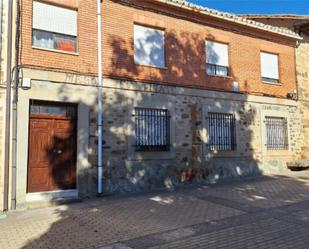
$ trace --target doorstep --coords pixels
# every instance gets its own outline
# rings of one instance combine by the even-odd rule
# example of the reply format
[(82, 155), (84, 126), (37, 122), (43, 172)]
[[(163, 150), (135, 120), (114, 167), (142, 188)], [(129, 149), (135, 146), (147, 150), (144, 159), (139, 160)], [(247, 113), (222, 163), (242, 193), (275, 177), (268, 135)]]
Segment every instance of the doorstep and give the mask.
[(76, 202), (80, 201), (78, 190), (74, 189), (70, 190), (62, 190), (43, 192), (31, 193), (27, 193), (26, 196), (26, 208), (29, 209), (46, 207), (59, 205), (69, 203)]
[(7, 217), (6, 213), (0, 211), (0, 220), (4, 219), (8, 218)]

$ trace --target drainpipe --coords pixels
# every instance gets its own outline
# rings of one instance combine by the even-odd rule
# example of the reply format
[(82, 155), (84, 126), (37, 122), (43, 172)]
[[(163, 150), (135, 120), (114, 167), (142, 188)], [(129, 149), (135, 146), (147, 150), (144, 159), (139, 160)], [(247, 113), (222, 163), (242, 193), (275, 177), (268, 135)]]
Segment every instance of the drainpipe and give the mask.
[(98, 195), (102, 194), (103, 190), (103, 144), (102, 137), (103, 133), (102, 129), (103, 119), (102, 111), (103, 103), (102, 92), (103, 88), (102, 75), (102, 32), (101, 27), (102, 29), (101, 18), (101, 0), (97, 0), (97, 11), (98, 33), (98, 118), (97, 122), (98, 128)]
[(16, 208), (16, 178), (17, 156), (17, 108), (18, 96), (19, 74), (19, 64), (18, 66), (19, 58), (19, 48), (20, 26), (20, 2), (21, 1), (17, 0), (17, 9), (16, 22), (15, 45), (15, 57), (13, 87), (14, 93), (13, 92), (12, 109), (12, 168), (11, 201), (11, 209), (15, 210)]
[[(2, 26), (3, 10), (3, 4), (2, 0), (0, 2), (0, 72), (1, 72), (2, 62), (1, 64), (2, 58)], [(0, 73), (0, 77), (1, 77), (1, 73)], [(1, 81), (1, 78), (0, 79)]]
[(11, 107), (11, 71), (12, 43), (12, 26), (13, 4), (13, 0), (9, 0), (8, 7), (8, 19), (7, 42), (7, 56), (6, 83), (6, 99), (5, 132), (5, 145), (4, 152), (5, 150), (4, 160), (4, 201), (3, 199), (4, 206), (4, 210), (8, 210), (9, 183), (9, 178), (10, 156), (10, 119), (11, 111), (10, 113)]

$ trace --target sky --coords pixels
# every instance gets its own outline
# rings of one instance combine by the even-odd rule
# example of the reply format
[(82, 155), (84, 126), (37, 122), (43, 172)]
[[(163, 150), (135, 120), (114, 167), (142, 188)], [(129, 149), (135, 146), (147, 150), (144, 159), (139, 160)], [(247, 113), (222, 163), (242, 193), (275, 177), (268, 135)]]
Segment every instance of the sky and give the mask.
[(215, 9), (226, 12), (230, 12), (238, 14), (292, 14), (309, 15), (309, 0), (186, 0), (193, 3), (205, 6), (206, 7)]

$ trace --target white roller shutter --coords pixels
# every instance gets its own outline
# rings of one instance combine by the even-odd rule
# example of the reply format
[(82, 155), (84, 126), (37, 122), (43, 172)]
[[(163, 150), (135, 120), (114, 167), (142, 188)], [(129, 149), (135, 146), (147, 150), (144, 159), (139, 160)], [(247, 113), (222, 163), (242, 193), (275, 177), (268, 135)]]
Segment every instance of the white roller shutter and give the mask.
[(142, 65), (150, 65), (160, 67), (165, 67), (164, 35), (164, 31), (146, 27), (138, 25), (134, 25), (134, 57), (135, 63)]
[(33, 28), (36, 29), (53, 32), (63, 34), (74, 36), (77, 36), (77, 11), (48, 4), (43, 3), (35, 1), (33, 3)]
[(222, 66), (229, 67), (228, 52), (228, 45), (226, 44), (219, 43), (210, 41), (206, 41), (206, 63), (211, 64)]
[(277, 55), (263, 52), (262, 51), (260, 55), (261, 57), (261, 67), (262, 77), (273, 79), (279, 79), (278, 62), (278, 57)]

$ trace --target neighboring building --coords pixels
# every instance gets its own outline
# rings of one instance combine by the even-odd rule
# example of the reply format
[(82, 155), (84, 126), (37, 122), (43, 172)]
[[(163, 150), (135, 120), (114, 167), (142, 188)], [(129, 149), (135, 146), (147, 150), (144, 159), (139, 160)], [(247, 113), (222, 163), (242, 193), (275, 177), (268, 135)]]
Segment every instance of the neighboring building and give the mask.
[[(194, 182), (210, 183), (229, 178), (277, 172), (286, 170), (286, 162), (296, 158), (301, 154), (300, 135), (301, 120), (297, 101), (287, 98), (296, 92), (295, 45), (300, 37), (292, 31), (265, 25), (230, 14), (223, 13), (175, 0), (166, 1), (106, 0), (102, 4), (103, 24), (104, 126), (104, 191), (112, 193), (142, 191)], [(97, 40), (96, 5), (93, 0), (24, 0), (21, 14), (19, 63), (20, 69), (20, 87), (18, 91), (17, 148), (17, 170), (16, 193), (17, 208), (22, 208), (32, 201), (59, 197), (90, 196), (95, 195), (97, 188)]]
[(305, 16), (295, 15), (246, 15), (245, 17), (255, 20), (259, 22), (289, 29), (299, 34), (303, 39), (299, 43), (296, 49), (296, 68), (297, 74), (298, 92), (298, 96), (300, 103), (301, 107), (302, 121), (302, 135), (303, 139), (301, 150), (301, 159), (309, 160), (309, 15)]

